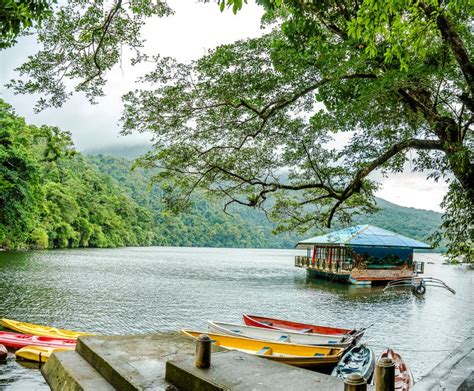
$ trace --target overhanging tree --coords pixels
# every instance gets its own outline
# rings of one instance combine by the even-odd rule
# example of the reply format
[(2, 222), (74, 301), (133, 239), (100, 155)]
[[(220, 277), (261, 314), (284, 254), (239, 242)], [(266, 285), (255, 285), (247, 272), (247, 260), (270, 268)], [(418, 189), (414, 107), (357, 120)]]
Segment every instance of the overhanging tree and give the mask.
[(0, 3), (0, 50), (13, 46), (16, 42), (17, 36), (27, 32), (35, 23), (40, 24), (43, 20), (48, 18), (51, 14), (52, 5), (56, 0), (2, 0)]
[[(124, 131), (154, 131), (156, 149), (139, 161), (144, 165), (162, 167), (158, 178), (168, 190), (175, 205), (182, 205), (197, 188), (235, 203), (263, 208), (280, 221), (282, 229), (305, 229), (316, 225), (346, 222), (354, 213), (373, 210), (373, 193), (378, 185), (368, 176), (377, 169), (385, 173), (404, 171), (406, 164), (437, 179), (444, 176), (451, 184), (444, 224), (452, 256), (463, 255), (469, 262), (473, 257), (474, 167), (473, 163), (474, 81), (472, 18), (473, 6), (464, 1), (321, 1), (280, 1), (258, 0), (268, 10), (264, 18), (270, 31), (262, 37), (219, 47), (200, 60), (187, 64), (178, 64), (169, 59), (154, 58), (157, 68), (145, 77), (146, 86), (125, 96)], [(67, 62), (50, 55), (48, 50), (40, 54), (50, 61), (41, 66), (41, 56), (34, 58), (20, 69), (35, 80), (16, 85), (20, 91), (52, 93), (52, 104), (62, 102), (64, 87), (52, 82), (63, 68), (67, 77), (85, 77), (79, 87), (92, 95), (100, 94), (101, 73), (97, 69), (108, 70), (118, 58), (104, 56), (106, 67), (94, 63), (94, 50), (75, 72), (68, 73)], [(347, 133), (351, 140), (341, 149), (331, 148), (330, 139), (335, 133)], [(50, 50), (57, 41), (59, 24), (43, 34)], [(219, 3), (239, 9), (242, 1), (228, 0)], [(46, 75), (52, 87), (40, 82)]]

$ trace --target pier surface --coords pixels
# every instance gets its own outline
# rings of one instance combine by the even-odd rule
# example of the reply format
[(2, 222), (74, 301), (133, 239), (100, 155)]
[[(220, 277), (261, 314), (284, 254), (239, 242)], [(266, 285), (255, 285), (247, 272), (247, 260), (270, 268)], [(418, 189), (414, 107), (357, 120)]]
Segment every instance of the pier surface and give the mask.
[(468, 391), (474, 390), (474, 339), (472, 336), (467, 339), (446, 357), (414, 386), (414, 391), (445, 391), (449, 390)]
[(343, 381), (327, 375), (274, 362), (235, 351), (230, 351), (217, 347), (213, 347), (211, 369), (198, 369), (194, 367), (195, 342), (179, 334), (173, 333), (163, 333), (121, 337), (80, 337), (75, 351), (70, 351), (54, 353), (48, 362), (43, 366), (42, 373), (53, 391), (59, 390), (63, 391), (132, 390), (202, 390), (285, 390), (285, 391), (310, 389), (327, 390), (344, 390)]

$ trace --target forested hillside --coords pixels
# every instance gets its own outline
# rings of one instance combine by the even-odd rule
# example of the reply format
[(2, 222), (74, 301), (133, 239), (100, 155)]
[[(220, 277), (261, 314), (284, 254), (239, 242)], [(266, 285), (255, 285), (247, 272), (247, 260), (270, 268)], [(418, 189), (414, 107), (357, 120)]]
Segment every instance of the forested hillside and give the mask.
[[(101, 155), (89, 156), (89, 160), (102, 172), (107, 174), (118, 181), (123, 188), (141, 205), (152, 211), (156, 218), (156, 224), (165, 235), (160, 240), (167, 244), (166, 238), (172, 238), (177, 241), (177, 245), (183, 245), (182, 241), (188, 245), (202, 242), (203, 238), (199, 236), (194, 238), (185, 229), (179, 237), (173, 235), (179, 231), (171, 229), (177, 225), (182, 227), (182, 218), (193, 224), (203, 224), (207, 226), (213, 226), (230, 220), (239, 227), (239, 231), (249, 230), (256, 238), (253, 245), (260, 247), (292, 247), (303, 236), (292, 233), (273, 235), (272, 231), (276, 226), (268, 221), (261, 211), (245, 207), (235, 207), (232, 211), (232, 218), (222, 213), (222, 204), (212, 204), (199, 198), (192, 210), (183, 214), (173, 215), (163, 209), (164, 205), (161, 192), (157, 186), (149, 187), (149, 183), (153, 173), (142, 169), (132, 169), (132, 161), (124, 158)], [(425, 240), (434, 232), (441, 222), (441, 214), (433, 211), (402, 207), (381, 199), (377, 199), (377, 204), (381, 211), (373, 215), (359, 216), (353, 219), (356, 224), (371, 224), (421, 240)], [(216, 238), (214, 245), (221, 243), (222, 238)], [(238, 245), (239, 242), (234, 234), (234, 246)], [(314, 234), (309, 232), (305, 237)]]
[[(231, 216), (223, 212), (222, 203), (209, 201), (196, 194), (192, 208), (174, 214), (167, 208), (159, 185), (149, 186), (154, 171), (139, 169), (132, 170), (132, 160), (104, 155), (88, 156), (75, 151), (69, 134), (53, 127), (27, 125), (23, 119), (15, 115), (11, 107), (0, 99), (0, 247), (9, 249), (140, 246), (157, 245), (189, 246), (291, 248), (303, 236), (292, 233), (271, 234), (276, 225), (267, 220), (262, 212), (244, 207), (234, 207)], [(422, 240), (434, 231), (440, 222), (440, 213), (401, 207), (382, 200), (378, 200), (381, 210), (378, 214), (356, 218), (357, 223), (369, 223)], [(316, 233), (311, 231), (305, 237)]]
[(53, 127), (27, 125), (23, 119), (15, 115), (10, 106), (0, 99), (0, 247), (16, 249), (21, 248), (104, 247), (153, 244), (153, 221), (151, 213), (145, 208), (141, 207), (108, 176), (101, 173), (87, 162), (84, 156), (75, 152), (69, 134)]

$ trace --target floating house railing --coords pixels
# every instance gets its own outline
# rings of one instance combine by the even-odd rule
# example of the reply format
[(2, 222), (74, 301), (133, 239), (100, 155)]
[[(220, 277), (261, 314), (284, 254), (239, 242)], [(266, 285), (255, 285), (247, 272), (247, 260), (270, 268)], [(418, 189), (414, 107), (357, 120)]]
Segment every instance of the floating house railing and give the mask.
[(295, 267), (310, 268), (322, 271), (336, 273), (348, 273), (352, 270), (353, 266), (351, 261), (339, 260), (331, 260), (318, 258), (314, 258), (305, 256), (295, 256)]

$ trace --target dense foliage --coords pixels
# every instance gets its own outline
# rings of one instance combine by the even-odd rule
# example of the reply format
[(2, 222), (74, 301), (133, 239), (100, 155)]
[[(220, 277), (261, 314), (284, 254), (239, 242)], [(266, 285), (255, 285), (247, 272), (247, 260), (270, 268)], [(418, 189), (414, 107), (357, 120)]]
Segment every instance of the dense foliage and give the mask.
[[(277, 226), (267, 220), (262, 212), (239, 206), (233, 206), (230, 211), (232, 215), (224, 214), (222, 202), (211, 202), (195, 194), (193, 207), (177, 214), (170, 212), (164, 192), (158, 186), (149, 184), (158, 170), (133, 169), (133, 162), (126, 159), (101, 155), (95, 156), (85, 156), (74, 151), (69, 134), (52, 127), (27, 125), (23, 119), (16, 116), (10, 106), (0, 100), (0, 248), (50, 248), (140, 246), (156, 245), (191, 246), (291, 248), (301, 237), (290, 233), (271, 234)], [(437, 213), (399, 207), (379, 199), (380, 212), (372, 216), (361, 217), (360, 223), (369, 223), (423, 240), (440, 224), (440, 217)]]
[(153, 224), (154, 244), (159, 245), (186, 246), (235, 247), (276, 248), (292, 248), (297, 240), (296, 235), (285, 233), (277, 235), (272, 235), (272, 230), (276, 227), (260, 214), (256, 214), (246, 209), (233, 210), (231, 215), (224, 213), (222, 203), (218, 202), (213, 203), (195, 194), (193, 206), (184, 210), (179, 210), (172, 212), (166, 202), (163, 191), (156, 185), (150, 185), (152, 178), (156, 174), (156, 170), (145, 170), (138, 168), (132, 169), (134, 164), (130, 160), (101, 155), (87, 157), (89, 161), (96, 166), (99, 171), (106, 174), (112, 178), (141, 206), (149, 210), (153, 217)]
[(106, 175), (102, 174), (85, 160), (83, 156), (74, 152), (69, 134), (52, 127), (38, 127), (26, 124), (23, 119), (16, 116), (10, 106), (0, 100), (0, 246), (7, 248), (53, 248), (90, 246), (95, 247), (108, 247), (132, 245), (149, 245), (153, 242), (151, 213), (139, 206)]
[(0, 50), (15, 45), (17, 36), (25, 32), (36, 23), (40, 24), (45, 19), (52, 15), (52, 3), (56, 2), (52, 0), (2, 0), (0, 3)]
[[(220, 246), (233, 247), (237, 246), (258, 247), (292, 248), (297, 241), (310, 235), (322, 233), (315, 231), (303, 234), (288, 233), (272, 234), (277, 226), (266, 219), (263, 212), (236, 205), (231, 208), (231, 217), (222, 213), (223, 203), (211, 203), (203, 198), (196, 197), (192, 208), (179, 214), (171, 214), (164, 203), (163, 192), (155, 185), (151, 187), (147, 186), (157, 170), (145, 170), (138, 168), (132, 169), (132, 162), (119, 156), (96, 155), (87, 157), (101, 172), (105, 173), (117, 181), (124, 190), (137, 202), (151, 211), (155, 217), (156, 231), (161, 238), (158, 242), (162, 244)], [(358, 224), (370, 224), (409, 236), (423, 241), (433, 234), (441, 223), (441, 214), (436, 212), (403, 207), (391, 203), (381, 199), (376, 199), (378, 212), (370, 215), (358, 216), (354, 222)], [(218, 232), (232, 227), (232, 232), (240, 232), (229, 237), (225, 241)], [(127, 151), (119, 151), (120, 155)], [(109, 152), (105, 148), (103, 153)]]
[[(443, 226), (451, 257), (463, 256), (466, 263), (472, 260), (474, 245), (471, 226), (474, 207), (474, 63), (472, 59), (474, 44), (472, 29), (474, 10), (471, 3), (459, 1), (448, 2), (358, 1), (261, 1), (267, 10), (264, 20), (271, 29), (261, 37), (219, 47), (191, 64), (180, 64), (168, 59), (155, 58), (157, 67), (143, 79), (155, 87), (134, 91), (125, 95), (124, 132), (153, 131), (156, 149), (140, 160), (144, 167), (160, 167), (159, 182), (177, 200), (185, 203), (196, 188), (212, 196), (219, 194), (229, 205), (238, 204), (266, 210), (286, 230), (305, 230), (324, 225), (346, 225), (355, 215), (373, 211), (375, 203), (373, 195), (378, 185), (369, 176), (375, 169), (386, 173), (403, 171), (408, 166), (438, 180), (442, 178), (451, 183), (450, 195), (446, 200), (447, 211)], [(332, 134), (347, 133), (351, 139), (341, 150), (331, 147)], [(242, 5), (241, 1), (227, 1), (236, 10)], [(281, 173), (288, 170), (289, 174), (283, 181)]]
[[(185, 65), (165, 58), (146, 56), (139, 51), (144, 42), (139, 34), (145, 17), (166, 15), (171, 12), (164, 1), (72, 1), (61, 4), (40, 31), (38, 37), (44, 48), (18, 69), (24, 78), (11, 83), (18, 92), (41, 93), (38, 109), (49, 105), (60, 106), (70, 94), (71, 80), (75, 81), (75, 90), (84, 92), (92, 100), (103, 93), (106, 72), (120, 61), (122, 48), (129, 48), (134, 54), (132, 63), (147, 61), (156, 63), (156, 69), (143, 78), (146, 88), (125, 95), (124, 132), (154, 131), (156, 148), (140, 160), (143, 167), (160, 169), (157, 175), (166, 205), (179, 210), (203, 194), (212, 198), (219, 196), (227, 209), (235, 205), (260, 208), (280, 223), (279, 230), (309, 230), (327, 224), (345, 225), (356, 215), (375, 211), (374, 192), (378, 184), (368, 178), (371, 171), (400, 172), (408, 165), (437, 179), (443, 178), (451, 183), (443, 226), (450, 253), (471, 262), (474, 248), (471, 226), (474, 206), (473, 126), (474, 122), (473, 3), (460, 0), (445, 1), (431, 0), (409, 2), (398, 0), (331, 1), (255, 0), (267, 10), (264, 20), (269, 29), (262, 37), (220, 47), (199, 60)], [(347, 132), (352, 138), (342, 150), (331, 148), (332, 134)], [(236, 13), (245, 2), (241, 0), (219, 0), (221, 7), (230, 6)]]
[(27, 125), (23, 119), (16, 116), (9, 105), (0, 100), (0, 248), (54, 248), (140, 246), (157, 245), (192, 246), (259, 247), (291, 247), (296, 241), (295, 237), (287, 234), (271, 237), (271, 224), (259, 225), (257, 219), (230, 216), (223, 213), (221, 205), (198, 199), (193, 209), (184, 214), (173, 214), (166, 208), (161, 191), (157, 186), (148, 186), (152, 174), (141, 170), (131, 171), (132, 161), (100, 156), (90, 158), (74, 151), (69, 134), (52, 127)]

